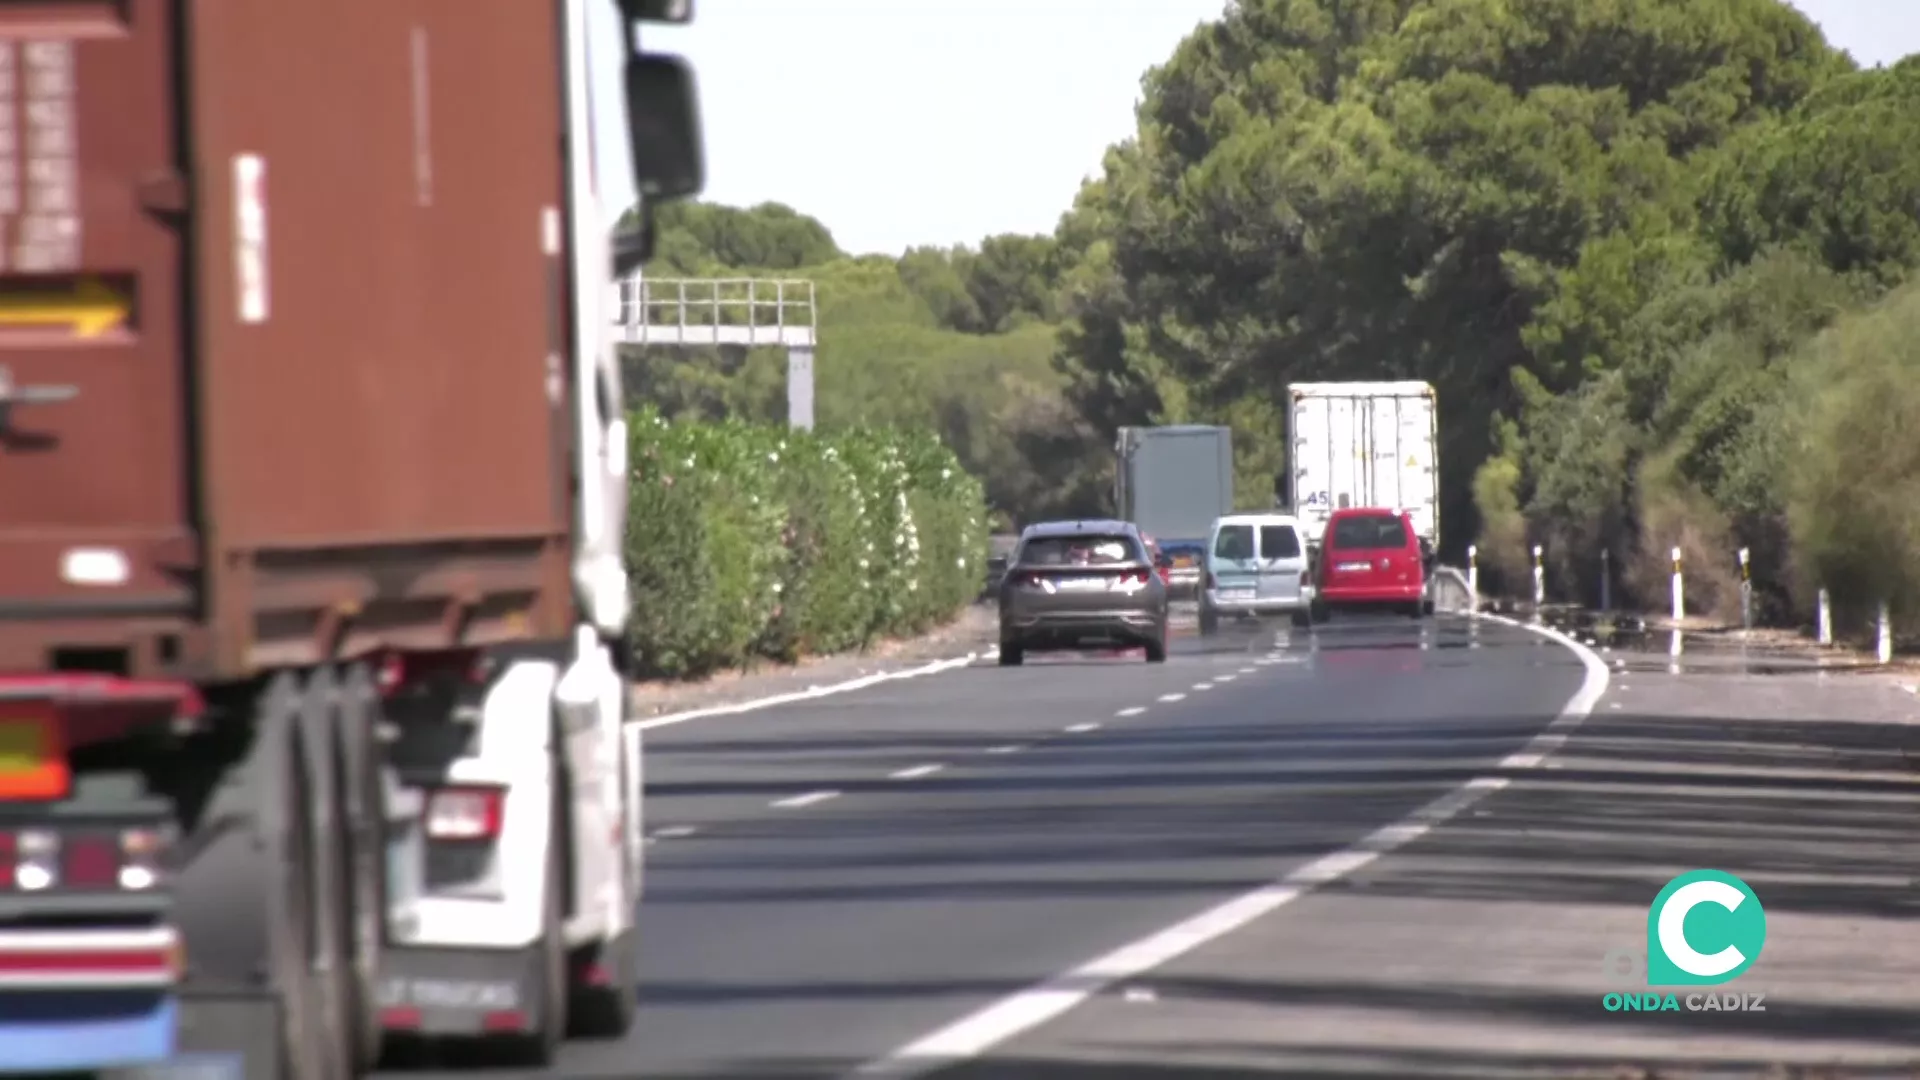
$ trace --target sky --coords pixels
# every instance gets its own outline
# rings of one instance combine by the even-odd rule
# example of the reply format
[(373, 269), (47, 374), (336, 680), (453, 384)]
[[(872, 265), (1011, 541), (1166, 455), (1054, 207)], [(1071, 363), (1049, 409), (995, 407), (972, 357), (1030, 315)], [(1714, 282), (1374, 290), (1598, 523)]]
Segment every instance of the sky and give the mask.
[[(1099, 173), (1105, 147), (1132, 134), (1141, 76), (1168, 57), (1186, 32), (1222, 13), (1226, 0), (697, 0), (694, 24), (642, 29), (646, 49), (686, 56), (698, 75), (706, 137), (709, 201), (734, 205), (779, 201), (822, 220), (845, 251), (898, 254), (910, 246), (976, 243), (988, 234), (1051, 232), (1085, 177)], [(1920, 49), (1920, 4), (1910, 0), (1793, 0), (1862, 65), (1889, 63)], [(632, 185), (619, 108), (601, 108), (597, 116), (600, 183), (612, 216), (631, 203)], [(593, 3), (596, 98), (618, 102), (621, 37), (612, 3)]]

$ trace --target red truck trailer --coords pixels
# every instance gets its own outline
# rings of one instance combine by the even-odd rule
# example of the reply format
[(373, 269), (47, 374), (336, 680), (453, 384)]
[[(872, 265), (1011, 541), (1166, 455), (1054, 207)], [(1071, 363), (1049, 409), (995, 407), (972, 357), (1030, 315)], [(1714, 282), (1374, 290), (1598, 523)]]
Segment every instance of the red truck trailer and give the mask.
[[(631, 922), (639, 878), (639, 770), (624, 737), (624, 580), (616, 569), (625, 513), (622, 396), (600, 309), (611, 270), (590, 174), (584, 0), (273, 0), (72, 0), (0, 4), (0, 1073), (174, 1069), (187, 1061), (197, 1076), (329, 1080), (362, 1074), (396, 1038), (495, 1037), (544, 1061), (565, 1033), (622, 1031), (632, 1013)], [(626, 78), (640, 190), (663, 199), (698, 186), (697, 120), (684, 66), (635, 54)], [(691, 17), (658, 4), (620, 0), (623, 18)]]

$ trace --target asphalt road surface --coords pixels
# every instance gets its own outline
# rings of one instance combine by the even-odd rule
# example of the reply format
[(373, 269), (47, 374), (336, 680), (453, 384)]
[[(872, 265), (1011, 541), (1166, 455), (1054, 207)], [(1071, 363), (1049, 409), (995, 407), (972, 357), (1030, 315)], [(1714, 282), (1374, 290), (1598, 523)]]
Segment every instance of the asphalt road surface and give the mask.
[[(1748, 1045), (1757, 1029), (1800, 1043), (1881, 1024), (1880, 1043), (1920, 1042), (1920, 1000), (1911, 1011), (1618, 1016), (1600, 1008), (1602, 953), (1644, 939), (1645, 905), (1667, 876), (1732, 855), (1738, 825), (1765, 817), (1760, 850), (1842, 850), (1814, 834), (1823, 804), (1675, 802), (1673, 778), (1636, 789), (1592, 780), (1638, 752), (1611, 733), (1578, 755), (1576, 733), (1620, 722), (1619, 683), (1657, 683), (1608, 659), (1500, 620), (1343, 620), (1314, 632), (1231, 627), (1214, 639), (1180, 638), (1164, 666), (1129, 657), (1032, 657), (1024, 668), (976, 665), (740, 715), (706, 717), (647, 733), (651, 847), (642, 923), (641, 1019), (625, 1041), (569, 1044), (550, 1076), (690, 1080), (933, 1076), (940, 1080), (1240, 1080), (1272, 1076), (1622, 1076), (1618, 1064), (1669, 1055), (1676, 1046), (1734, 1071), (1660, 1074), (1750, 1076), (1788, 1051)], [(1776, 950), (1816, 965), (1886, 968), (1887, 945), (1855, 913)], [(1884, 834), (1868, 862), (1891, 865), (1917, 853), (1903, 832)], [(1673, 823), (1716, 820), (1730, 820), (1684, 851)], [(1896, 996), (1917, 979), (1896, 963), (1882, 980)], [(1813, 853), (1781, 872), (1819, 872)], [(1713, 731), (1693, 730), (1690, 746), (1711, 746)], [(1665, 693), (1698, 685), (1677, 673)]]

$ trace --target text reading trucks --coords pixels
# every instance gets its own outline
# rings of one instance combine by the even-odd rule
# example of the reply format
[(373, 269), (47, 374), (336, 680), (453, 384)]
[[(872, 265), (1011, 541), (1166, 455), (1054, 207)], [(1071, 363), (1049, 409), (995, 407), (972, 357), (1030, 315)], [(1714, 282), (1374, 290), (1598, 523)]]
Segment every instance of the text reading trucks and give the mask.
[[(640, 867), (638, 744), (624, 739), (626, 442), (619, 371), (604, 341), (612, 268), (591, 163), (585, 0), (337, 3), (124, 0), (0, 6), (0, 573), (0, 1072), (191, 1076), (205, 1080), (334, 1080), (363, 1075), (396, 1039), (493, 1035), (543, 1060), (567, 1030), (621, 1032), (634, 1010), (631, 949)], [(626, 92), (639, 191), (659, 199), (691, 195), (702, 176), (690, 74), (676, 59), (629, 56)], [(623, 20), (666, 16), (659, 3), (621, 0)]]
[(1288, 501), (1317, 544), (1334, 509), (1378, 507), (1408, 512), (1418, 535), (1437, 551), (1439, 493), (1437, 423), (1434, 387), (1419, 381), (1297, 383), (1288, 386)]

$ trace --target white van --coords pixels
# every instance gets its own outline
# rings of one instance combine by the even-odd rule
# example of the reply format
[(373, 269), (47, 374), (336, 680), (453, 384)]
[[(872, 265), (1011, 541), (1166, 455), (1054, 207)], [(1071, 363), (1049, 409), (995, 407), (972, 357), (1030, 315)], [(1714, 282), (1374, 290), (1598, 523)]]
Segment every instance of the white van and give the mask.
[(1214, 522), (1206, 551), (1200, 600), (1199, 629), (1204, 636), (1216, 632), (1220, 615), (1249, 616), (1288, 614), (1298, 628), (1310, 625), (1309, 614), (1313, 593), (1309, 577), (1308, 539), (1302, 522), (1293, 515), (1265, 512), (1227, 514)]

